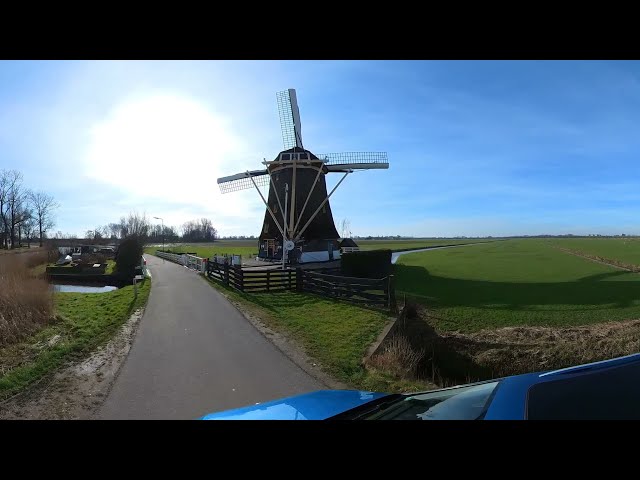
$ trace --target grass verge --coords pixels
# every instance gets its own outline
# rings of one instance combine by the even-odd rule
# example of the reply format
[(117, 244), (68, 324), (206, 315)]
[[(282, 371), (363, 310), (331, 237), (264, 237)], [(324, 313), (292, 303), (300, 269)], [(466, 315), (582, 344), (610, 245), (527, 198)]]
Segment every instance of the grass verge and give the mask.
[(388, 314), (380, 311), (320, 297), (314, 295), (289, 292), (277, 293), (242, 293), (225, 286), (214, 280), (205, 277), (210, 284), (242, 309), (255, 316), (272, 329), (285, 334), (304, 348), (307, 354), (318, 362), (326, 373), (341, 381), (359, 389), (390, 392), (400, 392), (424, 390), (430, 388), (422, 382), (399, 378), (380, 370), (366, 369), (360, 364), (368, 348), (376, 339), (389, 320)]
[(109, 339), (128, 318), (133, 311), (146, 305), (151, 285), (150, 278), (138, 285), (138, 297), (134, 299), (134, 286), (128, 286), (111, 292), (91, 294), (71, 293), (56, 293), (54, 297), (55, 311), (55, 322), (23, 341), (0, 349), (0, 400), (10, 396), (56, 369), (66, 361), (82, 357)]

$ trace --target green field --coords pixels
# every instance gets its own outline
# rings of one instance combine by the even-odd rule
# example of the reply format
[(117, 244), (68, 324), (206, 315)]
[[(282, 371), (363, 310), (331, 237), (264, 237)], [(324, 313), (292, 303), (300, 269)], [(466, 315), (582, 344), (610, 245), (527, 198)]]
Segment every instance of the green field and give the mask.
[(617, 260), (629, 264), (640, 266), (640, 238), (633, 237), (625, 238), (568, 238), (550, 239), (546, 241), (550, 244), (582, 252), (587, 254), (596, 255), (604, 258)]
[[(188, 244), (169, 244), (165, 246), (165, 250), (170, 250), (175, 253), (180, 253), (195, 252), (198, 257), (209, 258), (215, 254), (221, 255), (228, 254), (237, 254), (245, 257), (249, 257), (253, 255), (257, 255), (258, 249), (258, 239), (254, 240), (221, 240), (214, 243)], [(154, 254), (157, 250), (161, 250), (163, 247), (145, 247), (144, 252), (147, 254)]]
[[(221, 240), (214, 243), (190, 244), (166, 244), (165, 249), (177, 253), (196, 252), (197, 256), (209, 258), (215, 254), (238, 254), (247, 257), (258, 254), (258, 239), (254, 240)], [(357, 240), (358, 245), (364, 250), (385, 249), (397, 250), (416, 249), (432, 246), (482, 242), (487, 240), (482, 239), (429, 239), (419, 240), (413, 239), (411, 240)], [(148, 254), (153, 254), (163, 247), (146, 247), (144, 251)]]
[(565, 326), (580, 325), (613, 320), (640, 318), (640, 275), (626, 272), (565, 253), (552, 247), (550, 241), (534, 239), (507, 240), (497, 243), (408, 254), (401, 257), (395, 267), (397, 292), (400, 297), (404, 293), (429, 307), (435, 325), (441, 329), (468, 332), (489, 328), (524, 325)]
[(489, 240), (485, 239), (449, 239), (443, 238), (441, 239), (431, 239), (391, 240), (365, 240), (357, 239), (356, 242), (362, 250), (389, 249), (394, 251), (410, 249), (417, 249), (434, 246), (449, 245), (453, 245), (469, 243), (484, 242)]

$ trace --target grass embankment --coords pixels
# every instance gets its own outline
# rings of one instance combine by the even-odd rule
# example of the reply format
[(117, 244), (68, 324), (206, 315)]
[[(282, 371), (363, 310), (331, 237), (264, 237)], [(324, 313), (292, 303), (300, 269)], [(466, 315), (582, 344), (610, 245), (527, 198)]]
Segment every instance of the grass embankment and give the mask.
[(318, 361), (324, 371), (333, 377), (354, 387), (367, 390), (391, 392), (420, 391), (429, 388), (424, 382), (400, 379), (381, 370), (367, 370), (360, 365), (368, 348), (376, 339), (389, 320), (389, 313), (323, 298), (313, 295), (289, 292), (277, 293), (242, 293), (222, 285), (215, 280), (207, 279), (211, 284), (244, 310), (261, 319), (267, 326), (292, 338), (303, 347), (308, 355)]
[(467, 248), (448, 249), (409, 254), (400, 257), (395, 267), (397, 291), (427, 306), (434, 326), (441, 330), (472, 332), (484, 329), (511, 326), (548, 326), (552, 327), (585, 325), (608, 321), (640, 318), (640, 275), (627, 272), (571, 255), (554, 248), (548, 241), (533, 240), (512, 240)]
[(151, 281), (147, 279), (138, 286), (138, 297), (134, 299), (134, 286), (128, 286), (111, 292), (90, 294), (72, 293), (54, 293), (54, 302), (56, 315), (52, 323), (35, 334), (19, 343), (0, 348), (0, 400), (7, 397), (52, 371), (68, 360), (81, 357), (109, 339), (128, 318), (133, 311), (145, 305), (149, 294)]

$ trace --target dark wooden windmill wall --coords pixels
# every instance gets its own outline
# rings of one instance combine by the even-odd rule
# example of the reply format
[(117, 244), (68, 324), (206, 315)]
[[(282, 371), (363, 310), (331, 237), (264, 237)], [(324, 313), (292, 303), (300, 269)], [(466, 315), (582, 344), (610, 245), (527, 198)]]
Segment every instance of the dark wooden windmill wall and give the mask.
[[(298, 230), (302, 228), (327, 196), (327, 190), (324, 172), (320, 175), (314, 189), (313, 185), (318, 171), (317, 168), (300, 168), (305, 165), (301, 160), (296, 169), (296, 183), (294, 225), (298, 221)], [(336, 241), (339, 237), (332, 214), (329, 201), (327, 201), (319, 212), (303, 233), (301, 240), (304, 240), (304, 251), (318, 251), (327, 250), (328, 241)], [(278, 168), (278, 162), (271, 164), (272, 176), (276, 190), (270, 185), (268, 197), (268, 204), (280, 224), (282, 224), (283, 213), (280, 208), (285, 208), (285, 184), (289, 184), (289, 205), (287, 215), (287, 224), (289, 224), (292, 192), (293, 188), (293, 168)], [(269, 212), (265, 211), (265, 216), (259, 238), (261, 250), (265, 239), (275, 239), (278, 244), (282, 245), (282, 236)], [(317, 167), (323, 165), (318, 160), (316, 156), (307, 151), (310, 156), (310, 165)], [(312, 187), (313, 191), (299, 223), (299, 214)], [(281, 153), (306, 152), (299, 148), (293, 148)], [(280, 204), (278, 204), (277, 196), (280, 200)]]

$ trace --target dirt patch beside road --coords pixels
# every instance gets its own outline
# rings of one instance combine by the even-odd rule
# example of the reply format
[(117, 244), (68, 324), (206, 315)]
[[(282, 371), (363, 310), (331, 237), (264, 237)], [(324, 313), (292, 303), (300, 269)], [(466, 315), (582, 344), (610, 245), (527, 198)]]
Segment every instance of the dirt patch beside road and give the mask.
[(142, 309), (135, 311), (113, 338), (109, 342), (98, 349), (87, 359), (70, 364), (45, 378), (23, 392), (0, 403), (0, 419), (90, 419), (107, 396), (116, 377), (129, 352), (138, 326), (143, 313)]

